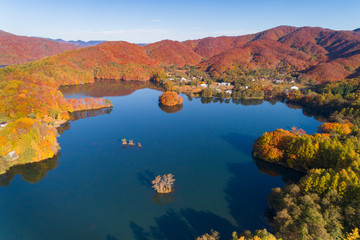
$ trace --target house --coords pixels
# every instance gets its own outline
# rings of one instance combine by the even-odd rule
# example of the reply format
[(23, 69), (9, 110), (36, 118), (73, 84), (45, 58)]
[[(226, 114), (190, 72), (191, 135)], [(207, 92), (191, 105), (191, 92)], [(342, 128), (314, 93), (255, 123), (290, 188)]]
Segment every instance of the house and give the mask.
[(7, 154), (11, 159), (12, 157), (12, 159), (16, 157), (15, 151), (12, 151)]
[(245, 89), (248, 89), (248, 86), (244, 86)]
[(5, 126), (9, 123), (5, 122), (0, 122), (0, 128), (6, 127)]
[(223, 91), (220, 89), (215, 89), (216, 92), (221, 93)]
[(275, 79), (275, 83), (279, 84), (284, 82), (284, 80), (277, 79), (276, 81)]
[(20, 157), (14, 152), (16, 151), (12, 151), (10, 152), (5, 156), (9, 159), (7, 160), (14, 161)]
[(232, 94), (232, 90), (226, 90), (225, 93), (228, 94)]
[(180, 82), (184, 82), (182, 81), (187, 82), (189, 81), (186, 79), (186, 78), (182, 77), (180, 81)]
[(296, 86), (293, 86), (289, 88), (292, 90), (298, 90), (300, 89)]
[(200, 87), (205, 88), (208, 86), (207, 84), (203, 83), (204, 84), (200, 84)]
[(173, 81), (175, 79), (171, 77), (169, 80)]

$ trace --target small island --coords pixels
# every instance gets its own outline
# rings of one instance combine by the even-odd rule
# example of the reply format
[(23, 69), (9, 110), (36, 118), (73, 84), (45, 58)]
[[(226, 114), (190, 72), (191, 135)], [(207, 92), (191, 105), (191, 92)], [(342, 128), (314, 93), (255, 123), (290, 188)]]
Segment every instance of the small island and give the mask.
[(159, 103), (165, 106), (173, 106), (182, 105), (183, 101), (182, 97), (177, 93), (175, 92), (166, 91), (168, 92), (164, 92), (159, 98)]

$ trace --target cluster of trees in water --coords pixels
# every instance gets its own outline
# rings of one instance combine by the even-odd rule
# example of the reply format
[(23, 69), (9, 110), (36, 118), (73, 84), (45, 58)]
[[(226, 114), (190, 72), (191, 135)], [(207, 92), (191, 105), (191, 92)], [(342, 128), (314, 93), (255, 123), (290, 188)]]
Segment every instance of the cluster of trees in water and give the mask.
[(313, 91), (292, 93), (287, 96), (287, 101), (302, 105), (316, 113), (321, 113), (334, 122), (321, 124), (316, 134), (310, 135), (298, 129), (287, 130), (279, 129), (262, 135), (254, 144), (254, 156), (269, 162), (283, 165), (287, 167), (303, 171), (307, 174), (297, 183), (274, 189), (269, 197), (269, 201), (273, 216), (270, 223), (276, 236), (286, 239), (360, 239), (358, 229), (360, 225), (360, 151), (359, 110), (360, 104), (359, 79), (354, 79), (324, 85)]

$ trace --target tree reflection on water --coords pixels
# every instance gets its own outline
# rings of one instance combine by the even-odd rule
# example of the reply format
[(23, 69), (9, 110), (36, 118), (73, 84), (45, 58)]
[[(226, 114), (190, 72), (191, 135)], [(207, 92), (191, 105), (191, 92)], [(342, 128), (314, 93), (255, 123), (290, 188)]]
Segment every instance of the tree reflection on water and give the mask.
[(8, 186), (13, 179), (14, 179), (15, 175), (21, 175), (23, 179), (27, 182), (32, 183), (36, 183), (42, 180), (46, 176), (48, 172), (55, 169), (58, 165), (58, 159), (60, 155), (59, 154), (55, 156), (55, 157), (38, 162), (22, 165), (15, 166), (11, 168), (4, 174), (0, 175), (0, 186)]

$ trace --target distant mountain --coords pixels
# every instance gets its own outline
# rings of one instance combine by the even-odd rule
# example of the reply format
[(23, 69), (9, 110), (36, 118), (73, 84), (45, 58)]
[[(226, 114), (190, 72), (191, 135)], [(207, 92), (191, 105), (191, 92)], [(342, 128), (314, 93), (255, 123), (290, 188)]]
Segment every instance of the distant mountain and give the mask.
[(74, 44), (80, 47), (96, 46), (97, 45), (105, 42), (104, 40), (94, 41), (86, 41), (88, 42), (80, 40), (74, 41), (73, 40), (67, 41), (60, 39), (48, 39), (51, 40), (61, 43), (69, 43)]
[(51, 56), (36, 62), (36, 64), (29, 63), (21, 66), (20, 71), (16, 71), (6, 75), (6, 79), (23, 79), (25, 78), (34, 83), (48, 83), (55, 86), (64, 85), (74, 85), (84, 83), (91, 83), (98, 79), (136, 80), (145, 81), (149, 80), (162, 70), (158, 62), (146, 55), (144, 48), (136, 44), (121, 41), (117, 42), (108, 41), (101, 44), (94, 46), (76, 49), (72, 51), (67, 51), (57, 55)]
[(354, 30), (355, 34), (358, 34), (356, 35), (360, 36), (360, 28)]
[[(85, 82), (93, 82), (93, 77), (106, 79), (147, 80), (157, 75), (162, 66), (169, 66), (174, 65), (180, 68), (186, 65), (191, 65), (212, 75), (220, 77), (230, 70), (240, 68), (244, 70), (256, 70), (264, 68), (278, 70), (285, 67), (305, 78), (313, 79), (318, 82), (324, 82), (340, 80), (349, 77), (358, 76), (360, 71), (360, 32), (348, 31), (337, 31), (316, 27), (304, 27), (280, 26), (261, 32), (247, 35), (230, 37), (225, 36), (200, 39), (181, 42), (165, 40), (143, 46), (124, 42), (107, 42), (94, 46), (64, 53), (47, 59), (44, 68), (51, 67), (58, 70), (51, 75), (60, 74), (64, 84), (76, 84), (74, 81)], [(67, 76), (61, 71), (61, 67), (72, 73)], [(78, 79), (73, 78), (78, 75)]]
[(58, 42), (42, 38), (32, 37), (19, 36), (5, 32), (0, 30), (0, 65), (4, 65), (19, 64), (34, 60), (37, 60), (47, 56), (58, 54), (65, 51), (75, 49), (79, 47), (73, 44), (67, 43), (58, 43)]
[(304, 77), (308, 77), (320, 82), (339, 80), (347, 77), (357, 72), (360, 67), (360, 37), (350, 31), (337, 31), (315, 27), (302, 27), (280, 26), (259, 33), (241, 36), (231, 37), (211, 37), (202, 39), (185, 41), (184, 42), (162, 41), (145, 46), (146, 53), (152, 58), (166, 65), (176, 65), (179, 67), (186, 65), (195, 65), (199, 68), (210, 73), (215, 76), (220, 76), (225, 72), (235, 67), (239, 66), (246, 69), (254, 70), (262, 68), (278, 69), (285, 65), (298, 72)]
[[(84, 41), (80, 40), (74, 41), (75, 40), (66, 41), (62, 39), (53, 39), (47, 38), (50, 40), (51, 40), (62, 43), (69, 43), (74, 44), (80, 47), (84, 47), (95, 46), (100, 44), (106, 42), (105, 40), (98, 40)], [(137, 45), (141, 46), (145, 46), (148, 44), (146, 43), (137, 43)]]
[(161, 63), (167, 65), (175, 65), (179, 67), (185, 66), (186, 64), (191, 65), (196, 65), (201, 62), (202, 57), (198, 53), (194, 52), (192, 48), (180, 42), (176, 41), (166, 40), (161, 41), (147, 45), (144, 47), (146, 52), (148, 56)]

